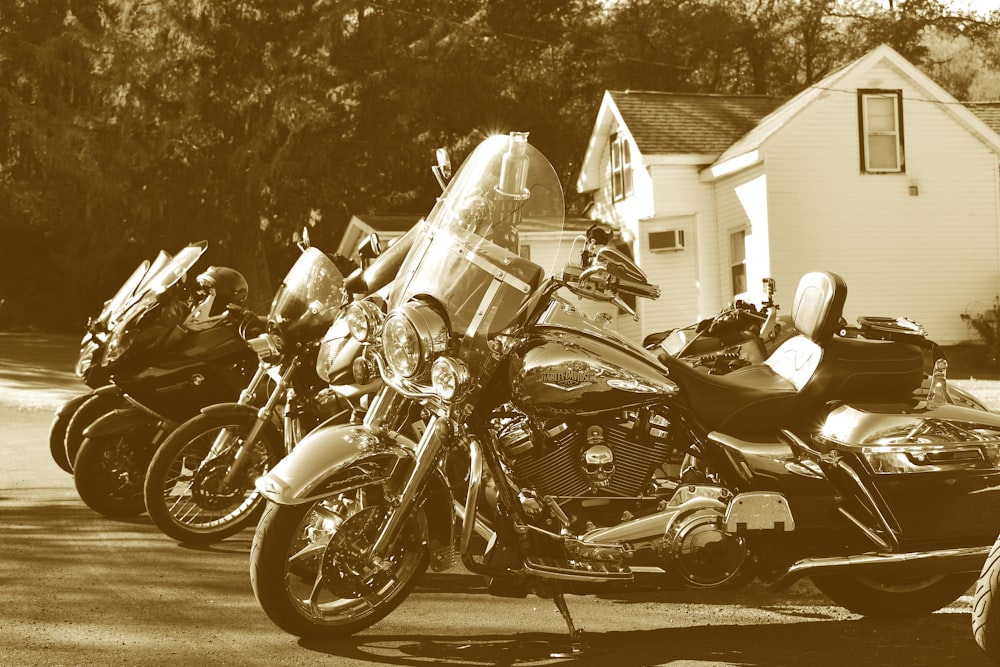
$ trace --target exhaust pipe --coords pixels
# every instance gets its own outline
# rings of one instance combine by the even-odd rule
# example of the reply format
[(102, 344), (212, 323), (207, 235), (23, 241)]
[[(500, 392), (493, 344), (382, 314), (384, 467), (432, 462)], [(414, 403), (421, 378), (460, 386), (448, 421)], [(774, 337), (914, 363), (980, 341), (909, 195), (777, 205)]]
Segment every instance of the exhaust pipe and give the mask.
[(992, 545), (986, 546), (919, 552), (866, 554), (842, 557), (801, 559), (791, 566), (774, 580), (767, 584), (771, 590), (783, 590), (805, 576), (848, 573), (856, 574), (880, 573), (885, 571), (905, 573), (917, 576), (924, 574), (949, 574), (965, 572), (977, 572), (981, 570)]

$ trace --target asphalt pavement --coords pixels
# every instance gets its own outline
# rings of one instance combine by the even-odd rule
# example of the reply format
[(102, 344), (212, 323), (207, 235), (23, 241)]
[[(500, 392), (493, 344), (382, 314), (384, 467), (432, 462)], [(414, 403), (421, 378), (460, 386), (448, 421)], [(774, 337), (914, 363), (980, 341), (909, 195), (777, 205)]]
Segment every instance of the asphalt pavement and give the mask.
[(391, 616), (352, 638), (336, 642), (306, 642), (287, 635), (268, 622), (251, 593), (248, 574), (250, 530), (211, 547), (187, 548), (161, 535), (145, 517), (114, 521), (96, 514), (79, 501), (71, 477), (57, 467), (48, 454), (48, 427), (55, 407), (84, 388), (72, 373), (77, 337), (0, 333), (0, 510), (0, 667), (86, 665), (156, 666), (177, 664), (298, 666), (327, 665), (517, 665), (595, 664), (622, 667), (663, 664), (675, 667), (795, 665), (799, 667), (908, 665), (977, 667), (989, 664), (971, 639), (968, 595), (933, 615), (905, 620), (868, 620), (831, 605), (805, 580), (780, 594), (755, 585), (739, 591), (659, 592), (567, 598), (577, 626), (584, 629), (591, 646), (603, 655), (570, 661), (549, 658), (549, 653), (565, 645), (565, 625), (550, 600), (491, 598), (481, 579), (459, 568), (426, 576), (412, 595)]

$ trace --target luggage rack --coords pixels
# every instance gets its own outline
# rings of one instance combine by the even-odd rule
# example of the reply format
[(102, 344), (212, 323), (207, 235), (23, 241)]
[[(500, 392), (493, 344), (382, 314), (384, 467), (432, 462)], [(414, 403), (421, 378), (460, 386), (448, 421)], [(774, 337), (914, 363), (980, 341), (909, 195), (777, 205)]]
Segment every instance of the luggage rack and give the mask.
[(867, 339), (890, 340), (911, 343), (917, 343), (917, 339), (926, 339), (927, 331), (918, 323), (905, 317), (890, 317), (862, 316), (857, 319), (858, 323), (857, 334)]

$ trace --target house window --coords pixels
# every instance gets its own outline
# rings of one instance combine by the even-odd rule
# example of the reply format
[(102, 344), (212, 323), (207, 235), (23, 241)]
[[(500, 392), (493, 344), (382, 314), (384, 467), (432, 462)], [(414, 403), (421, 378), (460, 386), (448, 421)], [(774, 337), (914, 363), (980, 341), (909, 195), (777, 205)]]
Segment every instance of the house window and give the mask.
[(611, 136), (611, 173), (613, 201), (619, 201), (632, 194), (633, 190), (632, 167), (629, 142), (624, 134), (617, 133)]
[(737, 295), (747, 291), (746, 260), (746, 252), (745, 241), (746, 233), (743, 229), (730, 235), (731, 280), (732, 282), (732, 293), (734, 297)]
[(892, 173), (905, 171), (902, 106), (902, 92), (898, 90), (859, 90), (858, 97), (861, 167), (862, 173)]

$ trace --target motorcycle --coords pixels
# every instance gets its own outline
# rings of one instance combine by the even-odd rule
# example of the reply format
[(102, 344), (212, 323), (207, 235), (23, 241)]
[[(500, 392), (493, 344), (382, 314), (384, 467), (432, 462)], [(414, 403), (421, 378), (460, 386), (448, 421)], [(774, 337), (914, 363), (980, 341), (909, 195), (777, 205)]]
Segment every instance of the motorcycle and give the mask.
[(72, 449), (73, 442), (67, 440), (67, 459), (73, 462), (72, 470), (77, 493), (88, 506), (106, 516), (130, 516), (144, 512), (143, 478), (156, 447), (173, 428), (206, 405), (237, 397), (256, 365), (256, 358), (240, 332), (258, 325), (257, 316), (238, 305), (246, 298), (246, 283), (239, 273), (224, 267), (210, 267), (189, 284), (183, 280), (208, 247), (204, 242), (184, 247), (158, 271), (132, 300), (108, 335), (98, 365), (113, 383), (97, 391), (109, 409), (86, 426), (78, 451)]
[(70, 398), (58, 408), (49, 429), (49, 439), (50, 453), (55, 463), (65, 472), (72, 473), (72, 461), (66, 451), (76, 452), (82, 439), (83, 430), (98, 417), (118, 405), (121, 401), (104, 398), (109, 392), (100, 390), (110, 379), (105, 366), (94, 361), (99, 358), (111, 331), (118, 323), (120, 317), (144, 290), (149, 281), (170, 259), (171, 255), (161, 251), (153, 261), (145, 260), (139, 264), (113, 296), (105, 302), (98, 315), (88, 320), (80, 346), (80, 353), (74, 371), (92, 391)]
[[(971, 586), (991, 544), (1000, 518), (1000, 415), (946, 402), (946, 363), (936, 364), (926, 397), (911, 399), (924, 373), (922, 338), (904, 327), (885, 327), (886, 340), (838, 337), (847, 285), (835, 273), (815, 272), (803, 275), (790, 310), (794, 333), (762, 363), (713, 376), (661, 350), (647, 350), (574, 309), (565, 293), (610, 303), (634, 314), (624, 297), (657, 298), (659, 291), (632, 260), (609, 247), (595, 247), (553, 274), (517, 254), (520, 223), (559, 229), (565, 213), (557, 172), (521, 133), (489, 138), (468, 157), (417, 232), (383, 307), (373, 298), (349, 306), (353, 334), (366, 345), (355, 375), (368, 365), (384, 382), (360, 424), (316, 428), (255, 485), (268, 502), (253, 537), (249, 577), (258, 603), (275, 625), (299, 637), (339, 637), (368, 628), (400, 604), (426, 569), (446, 570), (458, 555), (467, 570), (489, 577), (491, 594), (551, 598), (567, 623), (570, 657), (587, 651), (581, 632), (573, 624), (564, 596), (644, 586), (702, 589), (737, 587), (756, 579), (779, 589), (807, 576), (837, 604), (867, 615), (927, 614), (955, 600)], [(426, 427), (418, 441), (399, 434), (400, 424), (416, 408), (426, 416)]]
[(779, 316), (779, 307), (774, 301), (776, 286), (774, 279), (766, 277), (763, 281), (765, 298), (759, 307), (744, 299), (738, 299), (715, 315), (691, 325), (649, 335), (642, 341), (645, 349), (661, 348), (673, 356), (685, 359), (694, 366), (712, 374), (724, 374), (751, 364), (762, 363), (771, 352), (794, 331), (787, 317)]
[[(721, 375), (755, 364), (763, 363), (771, 353), (796, 332), (788, 316), (778, 314), (779, 307), (773, 300), (776, 288), (774, 278), (764, 278), (763, 283), (765, 298), (759, 307), (749, 301), (738, 299), (715, 315), (688, 326), (649, 335), (643, 341), (644, 348), (655, 352), (661, 349), (671, 356), (683, 359), (693, 366), (711, 374)], [(921, 325), (905, 317), (882, 317), (864, 316), (859, 318), (857, 326), (849, 326), (843, 317), (834, 335), (846, 338), (863, 338), (871, 340), (889, 340), (894, 336), (912, 334), (912, 339), (922, 341), (920, 345), (924, 350), (925, 380), (914, 391), (915, 398), (926, 395), (929, 390), (934, 367), (940, 359), (947, 363), (945, 350), (927, 339), (927, 333)], [(989, 407), (976, 396), (956, 385), (947, 385), (943, 398), (948, 402), (988, 412)]]
[(360, 345), (353, 340), (342, 318), (334, 322), (347, 300), (343, 273), (351, 273), (347, 264), (336, 265), (334, 260), (316, 248), (306, 247), (289, 272), (272, 301), (265, 332), (247, 342), (259, 359), (256, 372), (236, 403), (211, 404), (172, 431), (155, 452), (145, 476), (144, 493), (146, 512), (161, 532), (181, 542), (203, 544), (225, 539), (257, 521), (263, 509), (263, 498), (255, 491), (254, 480), (275, 465), (308, 431), (327, 419), (337, 423), (351, 420), (362, 409), (361, 400), (372, 388), (353, 386), (348, 376)]

